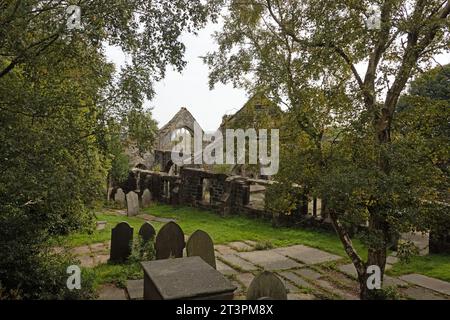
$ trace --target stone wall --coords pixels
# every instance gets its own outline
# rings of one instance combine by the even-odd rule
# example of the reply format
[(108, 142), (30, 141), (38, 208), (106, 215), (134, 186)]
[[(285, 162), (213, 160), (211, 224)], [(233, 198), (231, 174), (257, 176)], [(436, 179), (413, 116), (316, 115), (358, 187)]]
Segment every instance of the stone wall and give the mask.
[(156, 172), (134, 168), (130, 173), (127, 181), (119, 184), (112, 190), (110, 197), (114, 198), (115, 190), (120, 187), (126, 193), (133, 191), (137, 193), (140, 200), (145, 189), (149, 190), (154, 201), (175, 205), (181, 204), (211, 210), (223, 216), (238, 214), (272, 221), (274, 225), (286, 225), (291, 226), (298, 225), (307, 220), (309, 225), (329, 228), (330, 224), (326, 222), (319, 216), (308, 213), (308, 207), (299, 207), (294, 214), (288, 215), (281, 213), (276, 213), (266, 210), (264, 203), (258, 206), (250, 202), (252, 188), (258, 187), (259, 193), (275, 181), (251, 179), (240, 176), (233, 176), (221, 173), (214, 173), (201, 169), (182, 167), (178, 175), (170, 175), (165, 172)]

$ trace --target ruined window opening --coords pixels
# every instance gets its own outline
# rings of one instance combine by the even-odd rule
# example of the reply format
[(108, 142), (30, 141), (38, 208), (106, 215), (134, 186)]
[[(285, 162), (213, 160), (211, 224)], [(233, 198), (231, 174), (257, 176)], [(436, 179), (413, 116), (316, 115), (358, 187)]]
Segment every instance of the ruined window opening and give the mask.
[(210, 204), (211, 202), (211, 192), (210, 187), (211, 189), (211, 183), (209, 179), (205, 178), (203, 178), (202, 181), (202, 197), (201, 201), (206, 204)]

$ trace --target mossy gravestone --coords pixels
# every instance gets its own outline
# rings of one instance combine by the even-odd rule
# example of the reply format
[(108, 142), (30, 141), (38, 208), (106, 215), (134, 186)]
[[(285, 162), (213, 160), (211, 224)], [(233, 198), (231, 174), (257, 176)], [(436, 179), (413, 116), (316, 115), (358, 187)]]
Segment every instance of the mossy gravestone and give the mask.
[(183, 255), (183, 250), (185, 246), (184, 235), (182, 230), (179, 225), (174, 222), (169, 222), (163, 226), (158, 233), (155, 244), (156, 254), (156, 259), (181, 258)]
[(111, 234), (110, 262), (122, 262), (128, 259), (131, 254), (131, 247), (133, 236), (133, 228), (126, 222), (122, 222), (118, 224), (112, 229)]
[(248, 289), (247, 294), (247, 300), (287, 300), (287, 294), (285, 286), (282, 282), (277, 276), (270, 272), (265, 271), (260, 274), (254, 278)]
[(118, 188), (114, 196), (114, 201), (122, 207), (126, 206), (125, 205), (125, 194), (121, 188)]
[(136, 216), (139, 212), (139, 200), (138, 196), (135, 192), (131, 191), (126, 195), (127, 205), (127, 215), (130, 216)]
[(156, 233), (155, 229), (154, 228), (149, 222), (145, 222), (141, 227), (139, 231), (139, 235), (144, 242), (147, 242), (151, 240), (155, 237)]
[(214, 268), (216, 268), (216, 264), (213, 241), (210, 236), (205, 232), (201, 230), (197, 230), (190, 236), (187, 242), (186, 248), (187, 256), (198, 256), (202, 258), (206, 262)]
[(150, 191), (147, 189), (145, 189), (142, 195), (142, 207), (145, 208), (149, 207), (151, 203), (152, 199), (152, 197)]

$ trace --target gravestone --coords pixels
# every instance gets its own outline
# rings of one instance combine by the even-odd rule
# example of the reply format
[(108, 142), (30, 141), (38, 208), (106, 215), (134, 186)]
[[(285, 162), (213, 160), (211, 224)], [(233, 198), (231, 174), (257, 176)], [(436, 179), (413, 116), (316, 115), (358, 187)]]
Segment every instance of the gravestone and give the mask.
[(287, 300), (287, 292), (285, 287), (281, 280), (277, 276), (270, 272), (264, 271), (253, 279), (248, 289), (246, 299), (249, 300)]
[(135, 192), (131, 191), (126, 195), (127, 205), (127, 215), (130, 216), (135, 216), (139, 214), (139, 201), (138, 196)]
[(151, 203), (152, 198), (151, 195), (150, 191), (147, 189), (145, 189), (142, 195), (142, 207), (145, 208), (149, 207)]
[(114, 196), (114, 201), (122, 206), (122, 207), (125, 206), (125, 194), (121, 188), (118, 188)]
[(131, 245), (133, 237), (133, 228), (126, 222), (121, 222), (114, 227), (111, 232), (110, 261), (115, 262), (122, 262), (126, 260), (131, 254)]
[(213, 241), (210, 236), (205, 232), (201, 230), (197, 230), (190, 236), (187, 242), (186, 246), (187, 256), (198, 256), (202, 258), (206, 262), (214, 268), (216, 269), (216, 264)]
[(139, 234), (143, 241), (146, 242), (152, 239), (153, 239), (156, 234), (156, 232), (154, 228), (149, 222), (145, 222), (141, 227), (139, 231)]
[(181, 258), (183, 255), (183, 250), (185, 246), (184, 234), (182, 230), (179, 225), (174, 222), (169, 222), (163, 226), (158, 233), (155, 244), (156, 254), (156, 259)]

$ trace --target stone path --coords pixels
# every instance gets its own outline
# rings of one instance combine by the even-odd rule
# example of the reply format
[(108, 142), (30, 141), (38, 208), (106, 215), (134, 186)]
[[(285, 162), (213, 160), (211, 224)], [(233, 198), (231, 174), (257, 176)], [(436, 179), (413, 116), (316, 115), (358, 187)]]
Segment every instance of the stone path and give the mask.
[[(248, 241), (243, 241), (215, 246), (218, 269), (234, 283), (238, 288), (236, 292), (236, 299), (244, 299), (248, 287), (256, 274), (263, 270), (268, 270), (276, 273), (284, 283), (288, 292), (288, 299), (294, 300), (329, 299), (336, 299), (355, 300), (359, 299), (359, 285), (356, 279), (356, 271), (352, 264), (345, 264), (342, 257), (311, 247), (300, 245), (259, 251), (255, 249), (256, 243)], [(420, 275), (408, 275), (398, 278), (385, 275), (384, 286), (396, 286), (401, 296), (406, 299), (450, 299), (450, 283)], [(392, 255), (387, 258), (387, 267), (388, 271), (399, 259)], [(330, 263), (335, 264), (337, 267), (330, 267)]]
[[(240, 241), (222, 245), (215, 245), (217, 270), (230, 279), (238, 288), (235, 293), (236, 299), (245, 299), (246, 291), (255, 275), (264, 270), (275, 272), (283, 282), (288, 292), (288, 299), (295, 300), (332, 299), (358, 300), (359, 285), (356, 279), (356, 271), (352, 264), (346, 264), (342, 257), (317, 249), (302, 245), (298, 245), (280, 248), (264, 250), (256, 250), (257, 244), (252, 241)], [(410, 274), (399, 277), (385, 276), (384, 286), (394, 286), (403, 298), (407, 299), (428, 300), (450, 300), (450, 283), (418, 274)], [(78, 257), (83, 267), (93, 267), (107, 262), (109, 258), (109, 242), (105, 242), (70, 249), (72, 253)], [(127, 299), (138, 300), (143, 298), (143, 280), (128, 280), (126, 290), (118, 288), (111, 284), (101, 287), (99, 291), (99, 299), (108, 300), (118, 300)], [(398, 259), (393, 255), (388, 258), (387, 269), (391, 268), (393, 264), (397, 263)]]
[(89, 245), (74, 248), (70, 249), (70, 252), (77, 257), (80, 261), (80, 265), (83, 267), (87, 267), (91, 268), (101, 264), (104, 264), (108, 262), (110, 253), (110, 245), (109, 241), (104, 243), (97, 243)]

